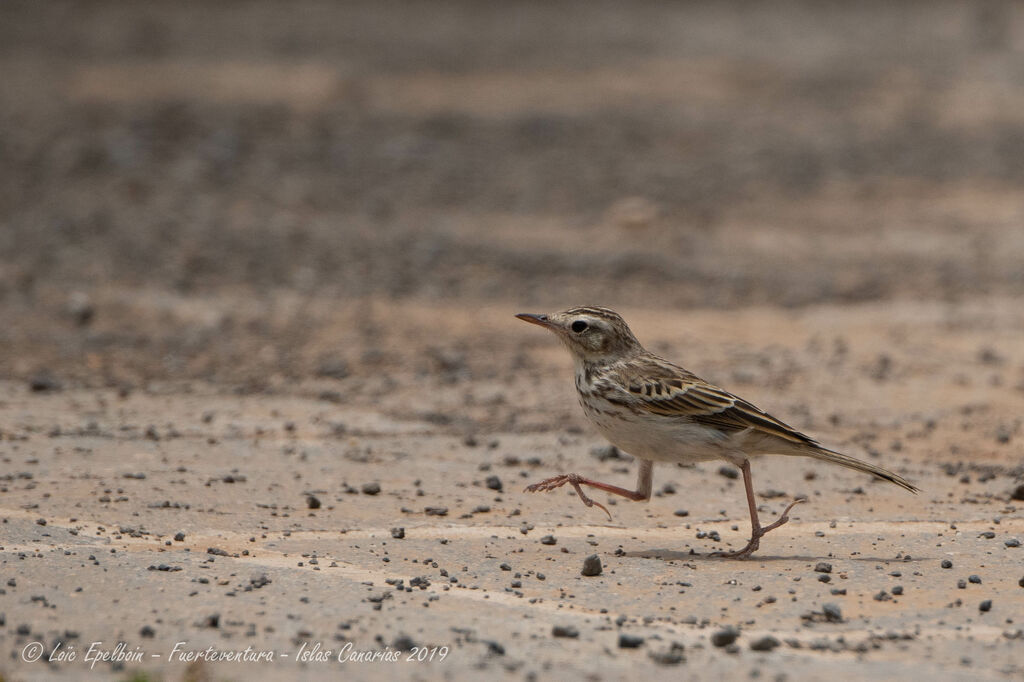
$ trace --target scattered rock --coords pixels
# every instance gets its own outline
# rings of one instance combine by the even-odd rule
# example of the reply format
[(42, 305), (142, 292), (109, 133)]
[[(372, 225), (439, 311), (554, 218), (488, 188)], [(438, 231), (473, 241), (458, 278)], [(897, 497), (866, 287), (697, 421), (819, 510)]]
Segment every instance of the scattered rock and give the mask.
[(140, 636), (144, 638), (153, 638), (156, 633), (155, 629), (148, 625), (144, 625), (140, 630)]
[(662, 651), (650, 651), (648, 655), (651, 660), (660, 665), (678, 665), (684, 662), (685, 658), (683, 654), (684, 648), (682, 644), (675, 642), (666, 650)]
[(684, 509), (679, 509), (674, 512), (675, 517), (676, 516), (681, 517), (685, 517), (689, 515), (689, 511)]
[(405, 539), (405, 531), (404, 527), (393, 527), (390, 532), (393, 539)]
[(63, 387), (61, 383), (47, 370), (41, 370), (33, 375), (29, 380), (29, 387), (32, 392), (40, 393), (60, 391)]
[(1019, 484), (1011, 493), (1011, 499), (1019, 501), (1024, 501), (1024, 484)]
[(762, 637), (754, 640), (749, 645), (751, 650), (758, 651), (771, 651), (780, 645), (780, 641), (772, 635), (766, 635)]
[(401, 634), (393, 640), (392, 645), (393, 648), (400, 651), (410, 651), (417, 646), (416, 645), (413, 639), (409, 635)]
[(992, 606), (992, 600), (983, 600), (979, 605), (979, 610), (982, 612), (987, 612), (991, 610)]
[(828, 574), (832, 573), (832, 564), (825, 562), (820, 562), (816, 564), (814, 570), (815, 572)]
[(951, 560), (945, 559), (944, 561), (943, 559), (940, 565), (942, 569), (951, 569), (953, 565)]
[(448, 507), (426, 507), (424, 511), (426, 515), (437, 516), (446, 516), (448, 513)]
[(718, 469), (717, 473), (722, 476), (726, 478), (733, 479), (737, 479), (739, 476), (739, 471), (734, 467), (726, 465), (723, 465)]
[(182, 542), (185, 540), (186, 536), (184, 532), (179, 531), (175, 535), (173, 539), (178, 542)]
[(627, 460), (628, 458), (614, 445), (609, 444), (607, 445), (591, 447), (590, 454), (602, 462), (610, 460)]
[(361, 485), (361, 492), (366, 495), (378, 495), (381, 491), (381, 485), (377, 482), (371, 482)]
[(540, 539), (540, 543), (544, 545), (555, 545), (557, 542), (556, 538), (552, 535), (545, 535)]
[(322, 360), (317, 368), (316, 372), (318, 377), (341, 380), (349, 376), (350, 372), (350, 368), (346, 362), (337, 358), (326, 358)]
[(313, 495), (309, 495), (307, 498), (307, 507), (312, 510), (321, 508), (321, 502), (317, 497)]
[(741, 633), (735, 628), (730, 626), (714, 632), (711, 637), (712, 644), (716, 647), (724, 647), (734, 643)]
[(625, 633), (620, 633), (618, 643), (619, 648), (638, 648), (644, 644), (645, 638), (641, 636)]
[(76, 325), (81, 326), (87, 326), (93, 319), (95, 315), (95, 307), (86, 292), (76, 291), (70, 294), (65, 308), (66, 312)]
[(602, 565), (600, 557), (596, 554), (592, 554), (584, 559), (581, 575), (586, 576), (599, 576), (602, 572)]
[(555, 637), (574, 638), (578, 638), (579, 634), (578, 629), (572, 626), (556, 625), (552, 627), (552, 635)]
[(492, 490), (498, 491), (502, 491), (503, 485), (501, 479), (496, 475), (491, 475), (486, 478), (485, 483), (486, 487)]

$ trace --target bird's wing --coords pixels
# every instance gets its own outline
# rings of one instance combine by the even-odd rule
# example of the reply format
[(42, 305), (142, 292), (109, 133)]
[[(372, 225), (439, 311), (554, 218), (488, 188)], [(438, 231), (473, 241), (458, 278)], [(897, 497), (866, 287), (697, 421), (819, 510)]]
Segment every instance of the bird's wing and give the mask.
[(619, 394), (612, 401), (618, 401), (636, 412), (665, 417), (676, 417), (708, 425), (727, 432), (751, 429), (797, 444), (819, 447), (817, 442), (750, 403), (701, 379), (688, 371), (658, 358), (652, 358), (639, 363), (635, 361), (606, 372), (603, 379), (615, 387), (612, 392)]

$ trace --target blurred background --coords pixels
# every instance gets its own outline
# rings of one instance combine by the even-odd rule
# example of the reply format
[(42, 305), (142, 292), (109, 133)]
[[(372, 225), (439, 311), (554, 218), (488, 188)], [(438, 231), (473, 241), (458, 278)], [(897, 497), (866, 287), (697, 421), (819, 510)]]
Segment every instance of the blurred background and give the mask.
[(488, 332), (468, 343), (500, 348), (519, 310), (547, 311), (584, 303), (672, 311), (762, 306), (796, 308), (893, 300), (945, 301), (1024, 294), (1024, 6), (1008, 2), (525, 2), (145, 2), (4, 0), (0, 13), (0, 376), (29, 380), (38, 391), (74, 383), (131, 387), (155, 380), (203, 378), (258, 390), (309, 376), (342, 379), (403, 362), (402, 335), (443, 339), (429, 367), (458, 368), (477, 319)]

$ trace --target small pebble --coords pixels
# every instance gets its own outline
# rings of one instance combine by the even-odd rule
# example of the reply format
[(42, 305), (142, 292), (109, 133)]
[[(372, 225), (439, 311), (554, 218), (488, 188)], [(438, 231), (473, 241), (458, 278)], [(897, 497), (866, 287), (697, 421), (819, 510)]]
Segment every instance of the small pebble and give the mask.
[(596, 554), (592, 554), (584, 559), (581, 575), (586, 576), (599, 576), (602, 572), (602, 565), (600, 557)]
[(377, 482), (370, 482), (362, 485), (361, 492), (366, 495), (378, 495), (381, 491), (381, 485)]
[(393, 640), (392, 645), (393, 648), (399, 651), (412, 651), (416, 646), (414, 640), (408, 635), (404, 634), (400, 634)]
[(390, 530), (392, 538), (397, 539), (405, 539), (405, 531), (404, 527), (395, 527)]
[(983, 600), (979, 605), (979, 610), (982, 612), (987, 612), (991, 610), (992, 606), (992, 600)]
[(711, 639), (712, 644), (716, 647), (724, 647), (729, 645), (736, 641), (740, 634), (738, 630), (732, 627), (726, 627), (726, 628), (719, 630), (712, 634)]
[(941, 568), (946, 569), (950, 569), (953, 565), (951, 560), (946, 559), (941, 561)]
[(645, 638), (641, 636), (624, 633), (620, 633), (618, 642), (619, 648), (637, 648), (643, 645)]
[(575, 627), (571, 626), (555, 625), (552, 630), (552, 635), (555, 637), (578, 638), (579, 632)]
[(544, 545), (555, 545), (557, 542), (556, 538), (552, 535), (545, 535), (540, 539), (540, 543)]
[(498, 491), (502, 491), (503, 485), (501, 479), (496, 475), (491, 475), (486, 478), (485, 483), (486, 487), (492, 490)]
[(767, 635), (751, 642), (749, 646), (751, 650), (758, 651), (771, 651), (780, 645), (780, 641), (772, 635)]
[(828, 574), (832, 572), (832, 564), (825, 562), (820, 562), (816, 564), (814, 570), (815, 572)]

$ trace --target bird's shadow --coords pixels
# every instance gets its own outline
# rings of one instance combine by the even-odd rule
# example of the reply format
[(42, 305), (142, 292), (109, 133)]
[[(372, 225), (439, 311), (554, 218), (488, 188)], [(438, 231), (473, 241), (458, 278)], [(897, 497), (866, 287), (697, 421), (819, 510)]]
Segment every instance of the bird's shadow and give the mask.
[(931, 557), (914, 557), (908, 561), (901, 558), (865, 556), (852, 556), (846, 557), (793, 555), (787, 556), (754, 554), (744, 559), (716, 556), (711, 553), (694, 553), (675, 550), (651, 548), (653, 549), (624, 552), (621, 556), (637, 558), (659, 559), (665, 561), (707, 561), (711, 562), (730, 561), (744, 561), (748, 562), (767, 561), (798, 561), (805, 562), (845, 560), (878, 563), (887, 563), (891, 562), (912, 564), (931, 560)]

